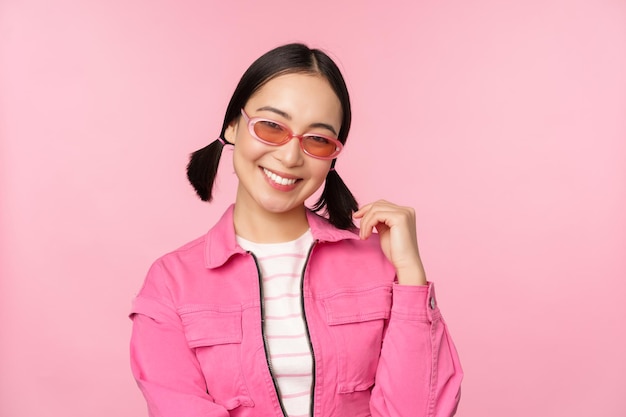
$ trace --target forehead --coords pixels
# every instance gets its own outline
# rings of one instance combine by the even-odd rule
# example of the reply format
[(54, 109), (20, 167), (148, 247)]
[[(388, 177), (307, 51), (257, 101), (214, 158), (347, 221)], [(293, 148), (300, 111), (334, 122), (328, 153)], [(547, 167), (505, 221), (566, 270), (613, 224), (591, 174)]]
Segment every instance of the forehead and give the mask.
[(278, 76), (265, 83), (248, 101), (245, 107), (247, 111), (254, 112), (263, 107), (274, 107), (288, 114), (293, 120), (312, 123), (321, 122), (329, 123), (339, 129), (341, 124), (342, 112), (340, 101), (327, 79), (319, 75), (313, 74), (291, 73)]

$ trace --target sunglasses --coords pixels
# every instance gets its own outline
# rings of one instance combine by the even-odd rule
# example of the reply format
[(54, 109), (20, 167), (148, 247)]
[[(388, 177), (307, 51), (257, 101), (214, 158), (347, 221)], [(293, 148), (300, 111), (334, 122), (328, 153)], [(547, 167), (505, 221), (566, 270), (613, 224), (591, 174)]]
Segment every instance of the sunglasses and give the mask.
[(314, 158), (323, 159), (327, 160), (336, 158), (341, 151), (343, 147), (342, 143), (337, 139), (327, 136), (319, 134), (312, 134), (295, 135), (290, 128), (279, 122), (269, 119), (256, 117), (250, 118), (242, 107), (241, 113), (247, 123), (249, 132), (254, 138), (267, 145), (279, 146), (285, 144), (294, 138), (299, 138), (300, 146), (304, 153)]

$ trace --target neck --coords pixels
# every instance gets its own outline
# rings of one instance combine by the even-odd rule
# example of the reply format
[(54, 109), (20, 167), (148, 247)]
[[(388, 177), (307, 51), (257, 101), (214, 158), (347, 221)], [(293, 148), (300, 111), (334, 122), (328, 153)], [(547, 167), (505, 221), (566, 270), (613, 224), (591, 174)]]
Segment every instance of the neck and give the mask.
[(265, 211), (251, 210), (244, 204), (236, 203), (234, 209), (234, 225), (236, 234), (249, 241), (260, 243), (274, 243), (291, 241), (296, 239), (304, 234), (309, 227), (306, 215), (306, 209), (303, 205), (287, 212), (276, 213)]

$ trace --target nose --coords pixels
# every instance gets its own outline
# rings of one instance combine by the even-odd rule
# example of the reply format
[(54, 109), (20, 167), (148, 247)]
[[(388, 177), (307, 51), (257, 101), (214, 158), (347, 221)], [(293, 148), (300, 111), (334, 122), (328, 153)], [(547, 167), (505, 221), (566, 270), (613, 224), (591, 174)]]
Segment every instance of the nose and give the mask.
[(302, 165), (304, 158), (304, 153), (301, 148), (300, 139), (298, 136), (292, 136), (290, 140), (286, 143), (282, 145), (277, 148), (274, 154), (277, 159), (281, 161), (284, 166), (289, 167), (293, 167)]

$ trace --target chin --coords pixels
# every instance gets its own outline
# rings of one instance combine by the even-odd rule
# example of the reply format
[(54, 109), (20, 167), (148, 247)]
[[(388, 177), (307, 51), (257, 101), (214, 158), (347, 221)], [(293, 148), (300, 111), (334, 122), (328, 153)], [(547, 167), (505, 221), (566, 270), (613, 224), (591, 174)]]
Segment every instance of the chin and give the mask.
[(288, 202), (281, 203), (274, 201), (264, 201), (259, 204), (262, 208), (268, 212), (276, 214), (292, 212), (292, 211), (304, 209), (305, 207), (304, 201), (296, 203)]

